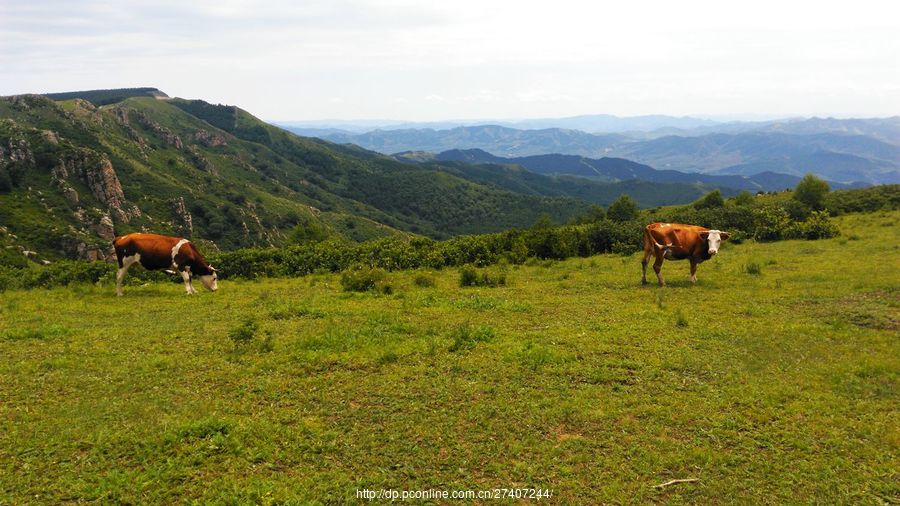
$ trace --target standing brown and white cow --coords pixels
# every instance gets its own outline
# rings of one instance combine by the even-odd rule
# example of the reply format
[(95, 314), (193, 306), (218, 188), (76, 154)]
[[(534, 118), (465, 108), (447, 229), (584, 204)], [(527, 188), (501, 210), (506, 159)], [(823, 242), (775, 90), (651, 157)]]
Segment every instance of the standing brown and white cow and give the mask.
[(690, 283), (696, 283), (696, 269), (698, 264), (713, 257), (718, 251), (721, 241), (728, 239), (729, 233), (717, 230), (711, 230), (700, 226), (692, 225), (668, 223), (653, 223), (646, 226), (643, 239), (642, 284), (647, 284), (646, 275), (648, 260), (652, 254), (656, 258), (653, 267), (657, 275), (660, 287), (666, 284), (660, 272), (664, 259), (675, 260), (689, 259), (690, 263)]
[(213, 291), (217, 290), (217, 272), (205, 259), (189, 240), (182, 238), (143, 233), (135, 233), (115, 238), (113, 243), (119, 267), (116, 279), (116, 292), (118, 296), (123, 296), (122, 283), (128, 270), (133, 264), (138, 263), (148, 270), (169, 270), (178, 272), (182, 276), (187, 294), (197, 293), (192, 284), (192, 276), (196, 275), (207, 289)]

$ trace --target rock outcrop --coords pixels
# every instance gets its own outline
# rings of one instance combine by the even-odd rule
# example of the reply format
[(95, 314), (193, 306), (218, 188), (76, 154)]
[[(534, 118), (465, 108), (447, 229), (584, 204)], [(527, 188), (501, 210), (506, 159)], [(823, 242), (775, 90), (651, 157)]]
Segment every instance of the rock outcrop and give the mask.
[(136, 110), (130, 113), (132, 114), (140, 125), (149, 130), (157, 137), (163, 141), (167, 145), (180, 150), (184, 148), (181, 138), (173, 132), (164, 127), (150, 118), (143, 112)]
[(0, 167), (6, 163), (25, 162), (31, 164), (35, 163), (34, 154), (28, 141), (23, 137), (14, 136), (9, 138), (7, 143), (4, 144), (0, 143)]
[(129, 137), (132, 140), (138, 144), (142, 152), (147, 146), (146, 140), (142, 137), (136, 129), (130, 124), (129, 115), (133, 109), (131, 109), (119, 106), (112, 109), (113, 116)]
[(198, 129), (193, 135), (193, 140), (202, 145), (209, 147), (218, 147), (227, 145), (225, 137), (220, 134), (213, 132), (212, 133), (204, 129)]
[(115, 237), (114, 225), (112, 219), (108, 214), (101, 217), (98, 223), (91, 226), (91, 230), (96, 234), (103, 239), (111, 242)]
[(185, 237), (191, 237), (193, 233), (192, 216), (188, 211), (183, 197), (179, 197), (172, 200), (173, 223), (178, 234)]
[(218, 177), (219, 173), (217, 167), (194, 146), (188, 146), (188, 151), (190, 155), (190, 161), (198, 169), (208, 173), (213, 176)]
[(78, 197), (77, 193), (67, 181), (70, 176), (77, 176), (88, 186), (95, 198), (109, 210), (116, 219), (124, 223), (128, 223), (132, 217), (141, 216), (141, 211), (135, 206), (130, 206), (127, 202), (120, 182), (110, 160), (106, 155), (86, 149), (81, 149), (69, 153), (60, 158), (59, 163), (52, 170), (52, 176), (63, 189), (64, 193), (69, 193), (77, 203)]

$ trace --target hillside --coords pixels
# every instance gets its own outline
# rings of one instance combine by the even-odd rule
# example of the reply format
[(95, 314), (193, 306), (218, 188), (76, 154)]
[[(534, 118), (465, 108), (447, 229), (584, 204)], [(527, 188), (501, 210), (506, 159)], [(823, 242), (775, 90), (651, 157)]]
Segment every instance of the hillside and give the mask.
[[(628, 194), (642, 207), (652, 207), (664, 205), (681, 204), (694, 201), (715, 188), (714, 186), (693, 182), (662, 183), (631, 178), (621, 181), (600, 182), (597, 178), (590, 178), (561, 174), (548, 175), (537, 173), (516, 164), (459, 162), (447, 160), (425, 165), (477, 183), (491, 185), (521, 194), (551, 197), (573, 197), (592, 204), (607, 206), (624, 193)], [(736, 194), (737, 190), (722, 187), (724, 195)]]
[(265, 123), (239, 108), (178, 99), (158, 100), (154, 97), (130, 97), (99, 108), (81, 97), (57, 102), (41, 96), (29, 95), (0, 98), (0, 222), (15, 238), (17, 248), (37, 251), (40, 258), (64, 257), (101, 258), (107, 253), (112, 236), (142, 229), (208, 240), (221, 249), (282, 244), (295, 226), (318, 222), (334, 235), (356, 240), (407, 231), (440, 238), (459, 233), (485, 232), (531, 225), (542, 213), (562, 222), (587, 209), (587, 203), (569, 198), (547, 198), (519, 194), (429, 170), (423, 170), (367, 151), (299, 137)]
[(616, 157), (630, 160), (656, 168), (692, 172), (751, 176), (760, 173), (782, 173), (798, 177), (810, 171), (826, 179), (846, 184), (860, 183), (871, 184), (900, 182), (900, 137), (890, 138), (898, 128), (894, 118), (866, 120), (826, 120), (802, 122), (768, 123), (751, 128), (735, 127), (735, 132), (694, 135), (668, 135), (649, 139), (624, 133), (592, 134), (576, 130), (558, 129), (522, 130), (498, 126), (470, 126), (441, 130), (425, 129), (379, 130), (361, 134), (321, 133), (322, 137), (339, 143), (350, 143), (387, 154), (405, 151), (437, 151), (479, 149), (503, 157), (512, 158), (551, 154), (577, 155), (587, 158)]
[(119, 102), (131, 97), (151, 97), (159, 99), (165, 99), (169, 98), (167, 94), (156, 88), (145, 87), (143, 88), (135, 88), (92, 90), (44, 94), (46, 97), (56, 101), (61, 101), (77, 99), (85, 100), (97, 106), (105, 105)]

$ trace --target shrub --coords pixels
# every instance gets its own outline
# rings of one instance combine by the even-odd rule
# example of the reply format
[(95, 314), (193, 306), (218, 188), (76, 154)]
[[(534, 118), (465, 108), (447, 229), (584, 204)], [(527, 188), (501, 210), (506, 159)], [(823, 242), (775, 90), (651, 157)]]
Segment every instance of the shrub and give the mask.
[(341, 284), (344, 291), (353, 292), (379, 291), (383, 293), (392, 293), (392, 287), (386, 283), (387, 274), (383, 269), (375, 268), (359, 267), (346, 271), (342, 275), (341, 280)]
[(417, 273), (414, 279), (414, 285), (421, 287), (434, 287), (436, 283), (433, 275), (424, 273)]
[(754, 237), (757, 241), (775, 241), (784, 238), (790, 224), (790, 220), (788, 214), (783, 208), (775, 206), (765, 206), (754, 211), (754, 220), (755, 224)]
[(863, 189), (839, 190), (828, 193), (825, 197), (825, 205), (832, 214), (852, 212), (872, 212), (881, 209), (897, 209), (900, 205), (900, 184), (877, 186)]
[(504, 271), (492, 272), (488, 270), (479, 270), (469, 266), (464, 266), (460, 271), (459, 287), (475, 286), (496, 287), (506, 285), (506, 275)]
[(839, 232), (837, 228), (831, 221), (829, 215), (826, 211), (814, 211), (805, 222), (797, 224), (797, 237), (811, 240), (829, 238), (837, 236)]
[(788, 200), (781, 204), (791, 220), (796, 221), (802, 221), (807, 219), (812, 211), (812, 209), (806, 204), (796, 200)]

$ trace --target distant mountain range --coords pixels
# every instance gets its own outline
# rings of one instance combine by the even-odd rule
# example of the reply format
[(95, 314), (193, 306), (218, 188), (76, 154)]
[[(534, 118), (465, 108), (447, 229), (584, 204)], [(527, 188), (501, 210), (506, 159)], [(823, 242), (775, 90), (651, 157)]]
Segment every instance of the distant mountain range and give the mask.
[[(556, 154), (509, 158), (499, 157), (478, 149), (451, 150), (432, 155), (420, 152), (400, 153), (394, 156), (402, 160), (416, 160), (455, 161), (474, 164), (513, 165), (520, 166), (534, 173), (555, 176), (562, 175), (577, 176), (605, 182), (615, 183), (633, 180), (656, 183), (672, 183), (696, 185), (727, 190), (770, 191), (778, 191), (796, 186), (801, 177), (785, 174), (762, 172), (748, 176), (740, 175), (718, 175), (683, 172), (672, 170), (658, 170), (646, 165), (620, 158), (607, 157), (595, 159), (574, 155), (564, 155)], [(830, 182), (833, 189), (861, 186)]]
[[(751, 175), (768, 172), (799, 176), (811, 172), (832, 181), (848, 184), (861, 183), (872, 184), (900, 182), (900, 117), (856, 120), (817, 119), (745, 125), (733, 133), (705, 133), (698, 135), (670, 135), (654, 138), (640, 138), (627, 133), (593, 134), (581, 131), (555, 128), (535, 130), (525, 130), (493, 125), (458, 127), (444, 130), (424, 129), (376, 130), (360, 134), (341, 132), (318, 132), (319, 137), (338, 143), (349, 143), (387, 154), (410, 151), (442, 152), (454, 149), (479, 149), (506, 158), (551, 154), (577, 155), (588, 158), (616, 157), (631, 160), (657, 168), (722, 175)], [(736, 130), (736, 124), (725, 124), (722, 128)]]
[(556, 118), (540, 118), (516, 120), (488, 120), (413, 122), (382, 120), (334, 120), (277, 122), (278, 125), (305, 135), (317, 135), (312, 132), (353, 133), (361, 133), (378, 130), (432, 129), (436, 130), (451, 129), (456, 127), (493, 125), (518, 129), (543, 129), (556, 128), (576, 130), (592, 133), (651, 132), (662, 129), (687, 130), (706, 127), (713, 127), (722, 123), (714, 121), (686, 116), (680, 117), (661, 115), (651, 115), (624, 117), (605, 114), (595, 114)]

